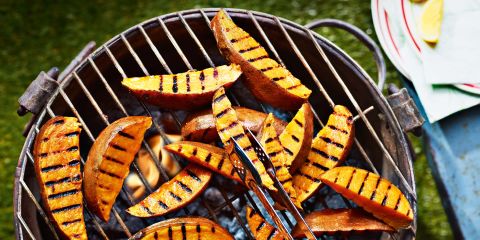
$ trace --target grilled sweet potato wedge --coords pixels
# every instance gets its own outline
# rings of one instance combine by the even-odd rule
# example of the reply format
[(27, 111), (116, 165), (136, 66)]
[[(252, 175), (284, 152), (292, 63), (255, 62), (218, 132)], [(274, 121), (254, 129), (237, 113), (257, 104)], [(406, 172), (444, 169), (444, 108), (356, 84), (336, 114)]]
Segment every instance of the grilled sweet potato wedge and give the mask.
[(107, 223), (110, 216), (110, 212), (115, 200), (121, 189), (124, 181), (128, 174), (130, 165), (139, 149), (144, 136), (145, 131), (151, 126), (152, 122), (151, 117), (137, 116), (132, 116), (119, 119), (108, 126), (100, 133), (90, 150), (84, 172), (85, 176), (84, 187), (84, 191), (89, 209)]
[(186, 205), (192, 201), (198, 196), (207, 188), (212, 176), (212, 172), (194, 164), (190, 164), (186, 167), (173, 178), (159, 187), (156, 191), (152, 193), (139, 203), (126, 210), (129, 214), (139, 217), (149, 217), (160, 216), (176, 210)]
[(305, 160), (311, 148), (312, 139), (313, 135), (313, 114), (310, 105), (305, 102), (294, 117), (289, 123), (283, 132), (280, 134), (279, 139), (282, 146), (283, 146), (286, 157), (286, 164), (290, 169), (291, 173), (295, 172)]
[(180, 110), (190, 110), (209, 104), (214, 92), (217, 88), (222, 86), (227, 87), (231, 86), (238, 78), (242, 72), (237, 64), (227, 65), (212, 68), (208, 68), (200, 71), (189, 71), (184, 73), (141, 77), (127, 78), (123, 79), (122, 85), (129, 89), (132, 93), (144, 101), (162, 108)]
[(268, 156), (269, 156), (276, 171), (276, 176), (291, 199), (294, 204), (299, 208), (302, 209), (301, 205), (298, 203), (296, 190), (292, 187), (292, 177), (287, 167), (286, 162), (286, 157), (284, 151), (274, 127), (274, 118), (271, 112), (266, 119), (260, 132), (258, 137)]
[(168, 151), (181, 156), (194, 163), (200, 165), (224, 176), (228, 178), (236, 181), (243, 184), (242, 180), (238, 176), (227, 154), (224, 149), (213, 146), (208, 144), (195, 142), (183, 141), (178, 142), (170, 144), (163, 147)]
[(410, 204), (401, 191), (389, 181), (375, 174), (362, 169), (346, 166), (342, 167), (337, 167), (327, 171), (322, 175), (320, 180), (345, 197), (353, 201), (367, 211), (396, 229), (407, 227), (413, 220), (413, 212)]
[(273, 106), (288, 110), (298, 109), (308, 98), (312, 91), (306, 87), (284, 67), (269, 57), (267, 51), (254, 39), (246, 32), (235, 24), (227, 15), (223, 10), (220, 10), (212, 21), (211, 26), (219, 48), (222, 53), (230, 62), (239, 64), (246, 78), (244, 82), (256, 98)]
[(354, 138), (354, 128), (352, 115), (345, 106), (338, 105), (334, 107), (334, 112), (330, 115), (326, 125), (316, 136), (312, 143), (311, 149), (306, 160), (300, 167), (297, 172), (293, 175), (293, 184), (298, 194), (298, 198), (301, 203), (311, 197), (321, 186), (320, 176), (326, 171), (343, 163), (348, 155)]
[[(216, 131), (215, 122), (211, 109), (203, 110), (189, 115), (184, 122), (182, 126), (181, 133), (184, 139), (185, 140), (209, 143), (218, 140), (218, 132)], [(250, 129), (254, 134), (258, 133), (267, 115), (265, 113), (242, 107), (233, 106), (234, 109), (237, 115), (238, 119), (244, 127)], [(274, 127), (279, 135), (284, 129), (287, 123), (275, 117)]]
[(259, 214), (249, 206), (247, 206), (246, 218), (250, 229), (255, 239), (260, 240), (280, 240), (285, 239), (281, 232), (277, 230), (274, 226), (270, 224)]
[(245, 133), (244, 129), (239, 120), (234, 109), (233, 109), (229, 100), (225, 93), (225, 89), (222, 87), (216, 91), (213, 98), (212, 109), (213, 115), (215, 119), (216, 128), (219, 134), (220, 138), (224, 145), (234, 144), (230, 142), (232, 136), (245, 152), (254, 165), (261, 177), (263, 185), (270, 190), (276, 191), (276, 189), (273, 185), (273, 181), (267, 173), (265, 168), (259, 159), (254, 150), (249, 139)]
[[(309, 213), (304, 217), (307, 223), (316, 236), (319, 236), (325, 233), (332, 233), (358, 231), (372, 231), (377, 232), (381, 231), (390, 232), (396, 231), (393, 228), (372, 216), (368, 213), (358, 208), (354, 209), (326, 209)], [(291, 233), (294, 238), (303, 238), (306, 236), (297, 224)]]
[(200, 217), (180, 217), (166, 220), (156, 223), (146, 228), (141, 230), (128, 240), (152, 240), (163, 239), (178, 240), (193, 239), (230, 240), (234, 240), (233, 236), (225, 229), (211, 220)]
[(41, 196), (48, 216), (60, 232), (63, 238), (68, 239), (87, 239), (86, 231), (83, 212), (83, 198), (81, 189), (82, 183), (82, 177), (80, 166), (79, 135), (81, 131), (80, 124), (76, 118), (70, 117), (57, 116), (46, 122), (41, 128), (35, 140), (34, 151), (36, 177), (39, 183)]

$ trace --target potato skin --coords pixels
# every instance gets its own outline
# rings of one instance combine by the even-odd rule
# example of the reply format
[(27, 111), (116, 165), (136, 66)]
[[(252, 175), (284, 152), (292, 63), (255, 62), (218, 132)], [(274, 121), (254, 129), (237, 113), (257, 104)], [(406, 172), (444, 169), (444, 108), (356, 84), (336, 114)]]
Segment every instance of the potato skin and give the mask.
[[(101, 132), (90, 149), (88, 157), (85, 166), (83, 188), (86, 201), (90, 210), (105, 222), (109, 222), (110, 212), (111, 208), (122, 187), (123, 183), (129, 172), (129, 167), (139, 149), (144, 136), (145, 131), (151, 126), (152, 122), (151, 117), (139, 116), (132, 116), (122, 118), (112, 123)], [(117, 178), (107, 183), (101, 181), (100, 176), (105, 174), (100, 171), (113, 170), (109, 168), (105, 169), (101, 169), (102, 163), (107, 161), (105, 157), (106, 153), (112, 149), (113, 145), (117, 145), (123, 142), (122, 146), (125, 150), (122, 155), (117, 155), (117, 162), (123, 162), (124, 167), (121, 175), (117, 173)], [(100, 204), (101, 197), (107, 197), (96, 192), (102, 184), (106, 185), (109, 184), (110, 191), (108, 192), (110, 196), (114, 196), (113, 201), (106, 204)], [(134, 137), (134, 140), (121, 139), (119, 136), (128, 129), (128, 134)], [(126, 141), (130, 143), (128, 146), (124, 146)], [(113, 162), (108, 166), (115, 166)]]
[[(354, 231), (371, 231), (378, 232), (382, 231), (389, 232), (395, 232), (393, 228), (372, 216), (366, 212), (359, 208), (355, 208), (351, 209), (326, 209), (309, 213), (304, 218), (316, 236), (320, 236), (325, 233), (338, 233)], [(305, 238), (305, 233), (301, 230), (299, 225), (297, 224), (292, 231), (292, 236), (296, 238)]]
[[(177, 218), (174, 218), (162, 221), (154, 224), (141, 230), (131, 237), (130, 236), (129, 240), (133, 240), (150, 239), (156, 234), (161, 240), (166, 238), (167, 229), (171, 229), (172, 235), (178, 236), (176, 232), (179, 232), (179, 226), (180, 228), (184, 227), (185, 231), (181, 234), (183, 239), (213, 239), (230, 240), (234, 240), (233, 236), (225, 229), (221, 226), (214, 222), (208, 219), (200, 217), (181, 217)], [(196, 230), (199, 229), (200, 231)]]
[[(185, 140), (210, 143), (220, 138), (219, 137), (215, 125), (215, 121), (211, 109), (196, 112), (189, 115), (187, 117), (182, 125), (181, 134), (184, 139)], [(262, 112), (242, 107), (233, 107), (237, 114), (238, 118), (244, 127), (250, 129), (253, 133), (257, 133), (260, 131), (263, 122), (267, 116), (267, 114)], [(275, 118), (274, 125), (278, 135), (282, 132), (287, 124), (287, 123), (280, 119)]]
[(398, 187), (394, 185), (388, 180), (376, 174), (363, 169), (347, 166), (341, 166), (326, 171), (320, 178), (321, 181), (346, 198), (351, 200), (359, 206), (379, 219), (396, 229), (406, 228), (411, 224), (414, 219), (414, 212), (408, 200)]
[(243, 78), (243, 82), (246, 86), (253, 94), (257, 99), (270, 105), (276, 107), (286, 110), (296, 110), (307, 100), (305, 99), (290, 93), (284, 88), (280, 86), (273, 81), (261, 71), (257, 69), (249, 62), (241, 56), (239, 52), (235, 50), (224, 32), (227, 30), (222, 28), (222, 24), (221, 15), (225, 14), (220, 10), (211, 22), (211, 27), (214, 33), (215, 39), (216, 37), (218, 47), (224, 56), (231, 62), (240, 65), (245, 78)]

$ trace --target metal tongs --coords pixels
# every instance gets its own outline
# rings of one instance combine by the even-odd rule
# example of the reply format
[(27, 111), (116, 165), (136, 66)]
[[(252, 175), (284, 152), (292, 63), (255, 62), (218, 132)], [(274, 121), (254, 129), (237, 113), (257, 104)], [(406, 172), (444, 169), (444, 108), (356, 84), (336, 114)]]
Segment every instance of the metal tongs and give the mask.
[[(227, 145), (226, 148), (233, 166), (242, 180), (249, 189), (253, 191), (260, 200), (280, 231), (288, 239), (293, 239), (293, 237), (289, 234), (287, 229), (274, 209), (268, 200), (262, 188), (262, 180), (252, 161), (248, 157), (244, 150), (239, 145), (233, 137), (231, 139), (232, 144)], [(274, 183), (275, 188), (278, 190), (278, 194), (283, 204), (292, 214), (302, 230), (303, 230), (308, 239), (312, 240), (316, 238), (308, 225), (284, 189), (282, 185), (276, 176), (275, 168), (270, 159), (261, 145), (250, 130), (246, 129), (247, 136), (251, 139), (252, 146), (258, 157), (265, 167), (268, 175), (270, 176)]]

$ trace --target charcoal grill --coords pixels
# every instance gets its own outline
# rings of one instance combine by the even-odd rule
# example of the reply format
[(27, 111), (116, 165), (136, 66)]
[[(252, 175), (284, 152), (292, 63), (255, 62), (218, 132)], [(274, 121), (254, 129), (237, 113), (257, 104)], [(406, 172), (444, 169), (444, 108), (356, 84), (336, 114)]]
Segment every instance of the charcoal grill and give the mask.
[[(227, 63), (218, 50), (208, 23), (219, 9), (198, 9), (173, 13), (153, 18), (130, 28), (112, 39), (94, 51), (94, 44), (90, 43), (69, 66), (57, 77), (58, 71), (54, 69), (39, 76), (28, 89), (34, 100), (24, 104), (20, 112), (31, 111), (35, 114), (26, 130), (26, 141), (20, 156), (16, 174), (14, 194), (14, 215), (17, 239), (59, 239), (43, 210), (33, 169), (33, 142), (40, 126), (50, 118), (57, 115), (76, 116), (82, 124), (84, 131), (81, 137), (81, 154), (84, 160), (95, 138), (104, 127), (118, 118), (130, 115), (148, 115), (158, 119), (159, 114), (172, 116), (178, 127), (186, 113), (166, 111), (140, 102), (121, 87), (120, 80), (126, 77), (173, 73), (221, 65)], [(237, 9), (227, 9), (228, 13), (238, 25), (247, 31), (264, 46), (274, 59), (285, 66), (307, 86), (314, 91), (309, 99), (313, 107), (317, 130), (321, 127), (336, 103), (347, 106), (355, 114), (356, 136), (355, 143), (346, 164), (363, 167), (388, 178), (406, 194), (416, 214), (416, 197), (412, 164), (412, 158), (404, 131), (394, 113), (403, 112), (401, 107), (392, 108), (373, 81), (359, 65), (340, 49), (321, 36), (307, 28), (287, 20), (263, 13)], [(226, 188), (221, 179), (216, 179), (210, 188), (198, 201), (168, 217), (195, 214), (215, 220), (228, 229), (240, 229), (236, 233), (237, 237), (253, 239), (244, 220), (244, 205), (247, 203), (259, 209), (251, 193)], [(90, 239), (126, 239), (140, 229), (164, 218), (150, 219), (140, 219), (129, 216), (123, 210), (137, 202), (124, 187), (112, 211), (113, 216), (108, 224), (102, 222), (85, 208), (85, 218)], [(352, 203), (325, 187), (305, 207), (307, 212), (323, 208), (352, 207)], [(255, 101), (241, 83), (237, 83), (232, 89), (230, 97), (235, 104), (291, 117), (293, 113), (279, 111)], [(411, 227), (393, 234), (377, 234), (372, 238), (383, 239), (415, 239), (416, 224), (415, 220)], [(143, 146), (151, 155), (160, 171), (163, 181), (168, 180), (168, 176), (148, 144), (144, 141)], [(134, 162), (131, 170), (139, 175), (148, 193), (153, 191)], [(165, 138), (165, 126), (159, 121), (154, 121), (154, 129)], [(293, 224), (289, 214), (281, 211), (282, 220), (292, 229)], [(323, 239), (345, 237), (341, 236), (322, 236)], [(215, 202), (208, 199), (214, 194)]]

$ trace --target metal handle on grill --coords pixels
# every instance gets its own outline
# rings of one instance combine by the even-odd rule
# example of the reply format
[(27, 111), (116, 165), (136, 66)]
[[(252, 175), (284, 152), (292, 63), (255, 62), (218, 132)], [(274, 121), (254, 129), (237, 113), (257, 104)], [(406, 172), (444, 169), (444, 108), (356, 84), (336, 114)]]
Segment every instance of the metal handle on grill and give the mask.
[(55, 67), (51, 68), (47, 73), (43, 72), (40, 72), (36, 79), (31, 82), (31, 83), (19, 99), (18, 101), (19, 105), (17, 112), (18, 116), (23, 116), (30, 112), (34, 115), (33, 116), (24, 128), (23, 134), (25, 137), (32, 126), (37, 114), (40, 113), (44, 106), (48, 101), (61, 83), (76, 67), (92, 53), (95, 48), (96, 44), (93, 40), (84, 47), (63, 71), (59, 73), (59, 69)]
[(338, 28), (344, 30), (348, 32), (354, 36), (368, 48), (373, 54), (374, 59), (376, 63), (378, 73), (377, 86), (381, 91), (383, 88), (385, 83), (386, 75), (386, 65), (380, 47), (363, 31), (357, 27), (349, 23), (340, 20), (334, 19), (319, 19), (321, 20), (316, 20), (304, 26), (311, 30), (321, 27), (331, 27)]

